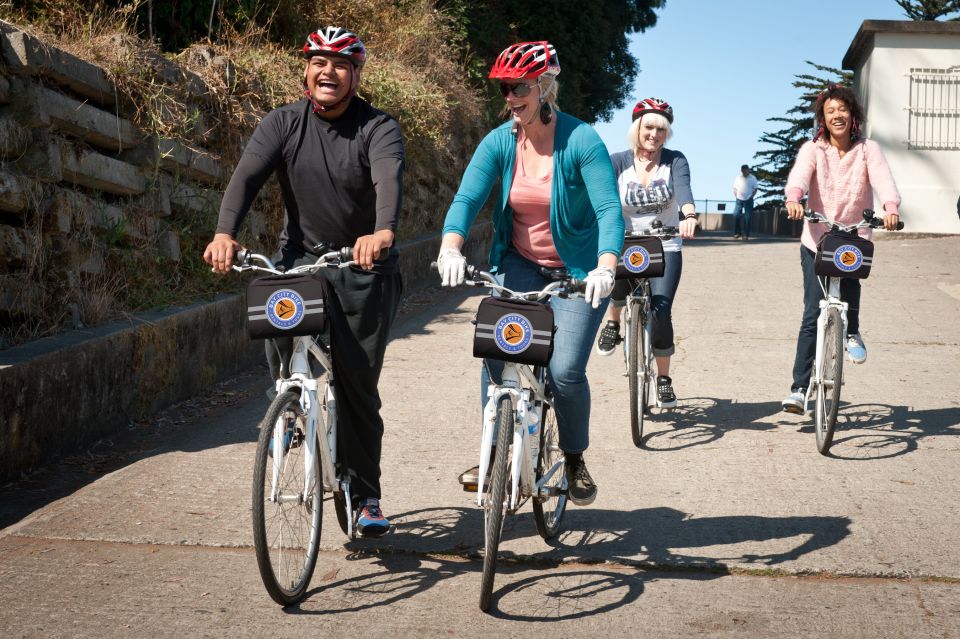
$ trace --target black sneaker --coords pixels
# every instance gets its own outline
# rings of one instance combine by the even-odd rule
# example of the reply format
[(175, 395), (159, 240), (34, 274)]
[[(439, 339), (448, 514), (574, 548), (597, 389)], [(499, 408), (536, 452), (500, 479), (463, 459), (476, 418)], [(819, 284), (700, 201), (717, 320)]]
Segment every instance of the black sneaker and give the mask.
[(588, 471), (581, 455), (567, 455), (565, 467), (568, 486), (568, 497), (575, 505), (584, 506), (591, 504), (595, 500), (597, 493), (597, 487)]
[(618, 321), (608, 320), (606, 324), (601, 331), (597, 343), (597, 351), (600, 356), (609, 356), (614, 352), (616, 345), (623, 341), (620, 335), (620, 325)]
[(677, 406), (677, 399), (672, 387), (672, 379), (668, 376), (657, 376), (657, 398), (656, 403), (659, 408), (672, 408)]

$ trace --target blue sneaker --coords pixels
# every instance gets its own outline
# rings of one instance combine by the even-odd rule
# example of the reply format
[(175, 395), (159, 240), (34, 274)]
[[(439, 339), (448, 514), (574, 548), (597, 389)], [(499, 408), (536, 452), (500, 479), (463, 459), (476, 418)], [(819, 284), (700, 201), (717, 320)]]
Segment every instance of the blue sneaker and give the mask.
[[(296, 429), (296, 419), (290, 416), (287, 420), (287, 427), (284, 436), (284, 455), (290, 450), (294, 437)], [(268, 454), (271, 458), (273, 456), (274, 438), (270, 439)]]
[(865, 345), (860, 334), (858, 333), (847, 336), (846, 345), (847, 354), (852, 363), (857, 364), (861, 364), (867, 359), (867, 353)]
[(380, 508), (378, 499), (369, 498), (362, 501), (358, 512), (357, 525), (357, 530), (359, 534), (365, 537), (380, 537), (386, 534), (390, 529), (390, 522), (384, 517)]

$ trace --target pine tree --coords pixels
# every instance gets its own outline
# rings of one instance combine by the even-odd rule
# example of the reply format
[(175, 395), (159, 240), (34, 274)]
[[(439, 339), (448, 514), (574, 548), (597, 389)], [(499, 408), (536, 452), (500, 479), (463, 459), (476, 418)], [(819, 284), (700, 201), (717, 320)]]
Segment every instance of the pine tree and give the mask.
[(813, 104), (818, 94), (830, 84), (852, 85), (853, 73), (807, 61), (818, 73), (830, 75), (826, 77), (810, 73), (796, 75), (792, 86), (802, 91), (797, 103), (783, 117), (771, 117), (766, 121), (782, 123), (783, 127), (775, 131), (763, 133), (758, 141), (773, 148), (758, 151), (754, 157), (762, 161), (752, 170), (760, 183), (758, 190), (758, 204), (780, 206), (783, 201), (783, 192), (789, 172), (803, 143), (811, 138), (814, 128)]
[[(896, 0), (897, 4), (902, 8), (909, 19), (916, 21), (930, 21), (945, 18), (951, 14), (960, 13), (960, 0)], [(960, 16), (956, 16), (946, 19), (953, 20), (960, 20)]]

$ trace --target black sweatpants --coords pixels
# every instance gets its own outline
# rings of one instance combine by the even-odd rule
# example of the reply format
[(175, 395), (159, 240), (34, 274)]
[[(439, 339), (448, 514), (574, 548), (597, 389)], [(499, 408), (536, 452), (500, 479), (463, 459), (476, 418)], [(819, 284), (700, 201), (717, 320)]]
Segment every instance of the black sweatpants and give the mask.
[[(355, 500), (380, 497), (380, 468), (381, 446), (384, 427), (379, 411), (381, 407), (378, 384), (390, 330), (398, 309), (402, 290), (397, 251), (393, 249), (389, 257), (377, 262), (373, 270), (368, 272), (353, 268), (319, 270), (331, 285), (332, 294), (329, 305), (330, 342), (333, 355), (333, 371), (339, 428), (338, 459), (345, 462), (350, 471), (352, 492)], [(266, 352), (272, 380), (278, 379), (281, 361), (287, 364), (292, 348), (292, 337), (266, 341)], [(316, 262), (316, 256), (300, 254), (283, 249), (274, 262), (286, 268)]]

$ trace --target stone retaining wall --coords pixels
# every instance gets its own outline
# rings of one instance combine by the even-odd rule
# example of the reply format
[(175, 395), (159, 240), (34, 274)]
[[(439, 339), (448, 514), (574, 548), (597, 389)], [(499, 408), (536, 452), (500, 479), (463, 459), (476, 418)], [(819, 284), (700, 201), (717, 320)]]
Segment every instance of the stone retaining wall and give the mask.
[[(174, 402), (200, 394), (222, 379), (263, 361), (263, 346), (246, 338), (244, 303), (241, 295), (230, 295), (209, 303), (140, 316), (132, 320), (91, 329), (78, 330), (33, 342), (0, 352), (0, 482), (14, 478), (38, 464), (46, 464), (65, 453), (81, 449), (137, 420), (156, 412)], [(436, 282), (437, 274), (428, 268), (440, 249), (438, 234), (399, 244), (406, 293)], [(492, 226), (487, 222), (474, 227), (464, 251), (471, 263), (485, 264)]]

